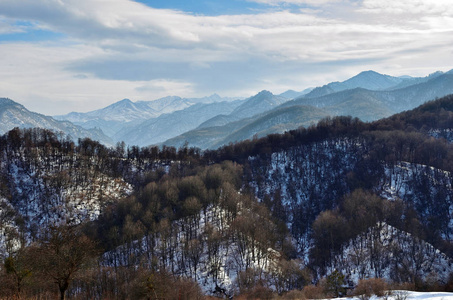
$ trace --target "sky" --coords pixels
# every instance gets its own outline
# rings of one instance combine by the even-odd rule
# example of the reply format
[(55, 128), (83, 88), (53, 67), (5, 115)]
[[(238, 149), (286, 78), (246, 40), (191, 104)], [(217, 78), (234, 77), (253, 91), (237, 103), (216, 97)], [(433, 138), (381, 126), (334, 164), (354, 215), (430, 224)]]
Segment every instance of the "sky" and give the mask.
[(101, 108), (125, 98), (148, 101), (171, 95), (186, 97), (202, 97), (216, 93), (225, 97), (249, 97), (265, 89), (277, 94), (290, 89), (301, 91), (309, 87), (321, 86), (333, 81), (343, 81), (363, 71), (370, 70), (395, 76), (425, 76), (438, 70), (447, 71), (453, 68), (453, 5), (447, 0), (188, 0), (0, 0), (0, 97), (8, 97), (31, 110), (48, 115), (66, 114), (72, 111), (85, 112)]

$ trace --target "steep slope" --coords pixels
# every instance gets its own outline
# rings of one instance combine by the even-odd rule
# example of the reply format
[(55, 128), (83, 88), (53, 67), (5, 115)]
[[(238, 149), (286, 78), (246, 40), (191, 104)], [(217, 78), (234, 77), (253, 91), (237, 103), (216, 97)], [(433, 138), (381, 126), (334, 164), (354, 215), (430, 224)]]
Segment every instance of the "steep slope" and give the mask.
[[(214, 149), (226, 144), (256, 137), (261, 137), (273, 133), (282, 133), (288, 130), (304, 126), (308, 126), (315, 123), (320, 119), (329, 115), (328, 111), (310, 106), (304, 106), (300, 106), (284, 107), (279, 109), (275, 109), (249, 118), (244, 118), (240, 120), (231, 122), (226, 122), (230, 120), (224, 116), (218, 116), (202, 124), (197, 128), (165, 141), (163, 144), (168, 146), (181, 147), (186, 141), (189, 146), (198, 147), (202, 149)], [(215, 123), (213, 121), (222, 125), (217, 126), (208, 126)]]
[(319, 120), (329, 115), (329, 112), (318, 108), (306, 106), (294, 106), (286, 108), (275, 109), (267, 113), (258, 116), (252, 119), (239, 129), (236, 130), (221, 140), (210, 146), (210, 148), (216, 148), (228, 143), (232, 143), (254, 137), (261, 137), (275, 133), (283, 133), (291, 129), (297, 128), (301, 126), (308, 126), (314, 124)]
[(32, 128), (36, 127), (49, 129), (58, 132), (62, 132), (66, 135), (69, 135), (72, 139), (76, 140), (79, 138), (88, 138), (99, 141), (107, 145), (112, 145), (113, 143), (111, 139), (103, 134), (103, 132), (99, 130), (88, 130), (67, 121), (57, 121), (51, 117), (32, 112), (28, 110), (23, 106), (7, 98), (0, 98), (0, 134), (3, 134), (15, 127), (24, 128)]
[(228, 114), (223, 114), (212, 118), (206, 121), (206, 124), (201, 125), (201, 127), (208, 127), (219, 126), (227, 124), (231, 122), (237, 121), (244, 118), (248, 118), (270, 110), (285, 102), (290, 99), (280, 96), (274, 96), (271, 92), (263, 90), (258, 94), (247, 99), (239, 106), (235, 110)]
[[(43, 229), (53, 225), (69, 223), (73, 224), (96, 219), (104, 207), (132, 193), (132, 185), (127, 182), (115, 172), (107, 159), (108, 155), (106, 148), (97, 142), (84, 140), (76, 147), (72, 141), (66, 140), (59, 140), (59, 136), (48, 130), (35, 128), (31, 129), (14, 129), (4, 136), (0, 136), (1, 143), (0, 152), (2, 159), (0, 166), (0, 199), (4, 198), (14, 222), (19, 222), (26, 237), (32, 239), (39, 235)], [(4, 208), (0, 207), (0, 214)]]

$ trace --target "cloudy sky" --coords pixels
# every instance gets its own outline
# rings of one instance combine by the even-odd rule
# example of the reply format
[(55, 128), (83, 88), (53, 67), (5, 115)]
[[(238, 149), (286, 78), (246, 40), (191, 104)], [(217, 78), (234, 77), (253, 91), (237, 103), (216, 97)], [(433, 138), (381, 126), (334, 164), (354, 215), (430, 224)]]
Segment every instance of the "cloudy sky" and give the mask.
[(31, 110), (50, 115), (97, 109), (125, 98), (133, 100), (151, 100), (170, 95), (186, 97), (199, 97), (217, 93), (222, 96), (252, 96), (264, 88), (278, 94), (288, 89), (300, 90), (334, 81), (342, 81), (364, 70), (372, 70), (391, 75), (425, 76), (437, 70), (447, 71), (453, 68), (453, 6), (449, 0), (179, 0), (0, 0), (0, 97), (8, 97), (24, 105)]

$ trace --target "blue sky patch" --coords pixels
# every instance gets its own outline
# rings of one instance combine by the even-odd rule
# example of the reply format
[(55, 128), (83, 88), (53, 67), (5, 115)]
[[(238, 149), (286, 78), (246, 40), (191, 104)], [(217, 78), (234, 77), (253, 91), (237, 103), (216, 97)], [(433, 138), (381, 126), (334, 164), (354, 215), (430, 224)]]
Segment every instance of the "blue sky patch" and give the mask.
[(216, 0), (212, 1), (196, 0), (134, 0), (137, 2), (142, 3), (154, 8), (175, 9), (190, 13), (214, 16), (222, 15), (245, 14), (257, 13), (269, 7), (267, 5), (241, 0)]
[(29, 42), (50, 41), (57, 40), (65, 37), (65, 35), (61, 33), (54, 32), (45, 30), (31, 30), (29, 31), (12, 33), (4, 34), (0, 34), (0, 42)]
[(17, 21), (10, 25), (18, 30), (14, 32), (0, 34), (0, 42), (22, 42), (20, 41), (28, 42), (51, 41), (60, 39), (66, 36), (65, 34), (43, 29), (36, 26), (36, 23), (28, 21)]

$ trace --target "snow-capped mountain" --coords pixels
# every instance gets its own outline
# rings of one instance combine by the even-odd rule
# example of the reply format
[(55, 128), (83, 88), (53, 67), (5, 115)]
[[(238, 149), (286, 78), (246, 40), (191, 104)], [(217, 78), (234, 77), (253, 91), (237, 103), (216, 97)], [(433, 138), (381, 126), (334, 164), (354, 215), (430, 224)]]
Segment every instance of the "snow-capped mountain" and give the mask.
[(137, 119), (141, 119), (151, 117), (156, 115), (155, 110), (150, 110), (148, 105), (144, 102), (140, 103), (135, 103), (128, 99), (124, 99), (106, 107), (102, 109), (86, 113), (72, 112), (66, 115), (58, 116), (54, 117), (63, 120), (67, 120), (76, 123), (82, 123), (95, 120), (100, 119), (107, 121), (114, 121), (129, 122)]
[(230, 113), (244, 101), (238, 100), (236, 101), (228, 101), (208, 103), (200, 103), (192, 105), (182, 110), (175, 111), (171, 113), (163, 114), (155, 118), (151, 118), (142, 122), (138, 123), (133, 126), (124, 127), (112, 137), (118, 141), (123, 141), (131, 145), (145, 146), (160, 143), (168, 139), (193, 129), (208, 119), (221, 114), (226, 114)]
[(113, 144), (111, 139), (105, 135), (99, 130), (88, 130), (79, 126), (77, 126), (67, 121), (60, 121), (56, 120), (51, 117), (29, 111), (22, 105), (7, 98), (0, 98), (0, 134), (3, 134), (15, 127), (24, 128), (36, 128), (34, 127), (49, 129), (58, 132), (62, 132), (66, 135), (69, 135), (72, 139), (76, 140), (79, 138), (85, 138), (87, 137), (101, 142), (107, 145), (111, 145)]
[(128, 99), (124, 99), (101, 109), (85, 113), (72, 112), (66, 115), (54, 116), (59, 120), (66, 120), (83, 127), (87, 129), (96, 128), (100, 128), (108, 137), (121, 136), (120, 130), (125, 131), (125, 128), (132, 128), (142, 122), (149, 119), (156, 118), (163, 114), (167, 114), (182, 110), (198, 103), (212, 103), (224, 101), (231, 101), (235, 99), (231, 98), (223, 98), (216, 94), (201, 98), (183, 98), (176, 96), (170, 96), (151, 101), (141, 101), (133, 102)]
[[(176, 146), (181, 146), (187, 141), (190, 145), (204, 148), (215, 147), (231, 142), (272, 133), (276, 133), (308, 125), (326, 115), (350, 115), (369, 122), (401, 111), (411, 109), (431, 99), (453, 93), (451, 73), (437, 72), (425, 77), (411, 77), (407, 76), (395, 77), (378, 73), (374, 71), (364, 71), (349, 79), (342, 82), (333, 82), (324, 86), (299, 92), (290, 90), (279, 95), (274, 95), (270, 92), (264, 90), (256, 95), (247, 99), (232, 111), (226, 108), (216, 110), (214, 105), (207, 109), (204, 115), (202, 111), (195, 113), (199, 106), (193, 110), (187, 109), (197, 104), (206, 104), (232, 100), (232, 98), (223, 98), (215, 94), (202, 98), (184, 98), (171, 96), (151, 101), (139, 101), (135, 102), (125, 99), (102, 109), (86, 113), (73, 113), (56, 117), (61, 120), (67, 120), (87, 129), (99, 128), (115, 142), (125, 141), (129, 145), (136, 144), (140, 146), (159, 143)], [(301, 111), (299, 106), (307, 107), (311, 106), (323, 110), (323, 114), (315, 114), (312, 118), (300, 117), (286, 109), (294, 105), (294, 111)], [(296, 119), (291, 120), (290, 114)]]

